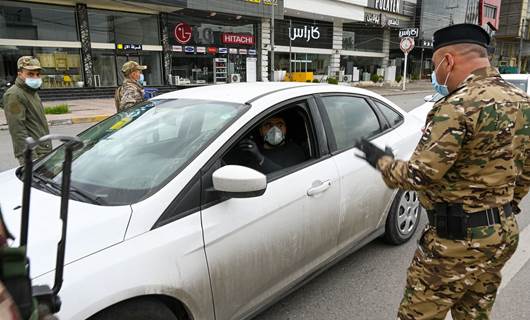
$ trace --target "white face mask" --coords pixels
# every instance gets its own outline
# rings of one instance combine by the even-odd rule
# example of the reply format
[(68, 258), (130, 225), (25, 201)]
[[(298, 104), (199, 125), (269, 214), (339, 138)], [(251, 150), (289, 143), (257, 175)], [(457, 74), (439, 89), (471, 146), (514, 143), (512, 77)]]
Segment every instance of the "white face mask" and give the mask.
[(41, 87), (42, 83), (42, 79), (40, 78), (26, 78), (25, 80), (25, 84), (29, 87), (36, 90), (37, 89)]
[(275, 146), (281, 144), (284, 140), (284, 135), (281, 129), (280, 129), (276, 126), (275, 126), (268, 130), (268, 131), (264, 138), (265, 142), (266, 142), (271, 145)]

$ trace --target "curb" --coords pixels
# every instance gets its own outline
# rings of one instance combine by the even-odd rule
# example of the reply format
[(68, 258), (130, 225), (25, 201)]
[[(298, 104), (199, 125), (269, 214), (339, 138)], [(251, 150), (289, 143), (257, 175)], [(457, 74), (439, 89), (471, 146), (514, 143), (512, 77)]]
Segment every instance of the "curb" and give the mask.
[(112, 115), (96, 115), (94, 116), (74, 117), (65, 119), (51, 120), (48, 121), (49, 126), (66, 125), (89, 123), (98, 122), (106, 119)]
[[(112, 115), (96, 115), (94, 116), (85, 116), (75, 117), (64, 119), (62, 119), (48, 120), (48, 125), (51, 126), (68, 125), (77, 124), (90, 123), (99, 122), (106, 119)], [(0, 131), (7, 130), (8, 130), (8, 125), (6, 124), (0, 124)]]
[(411, 94), (430, 93), (431, 93), (432, 95), (433, 91), (432, 89), (427, 90), (426, 88), (426, 90), (410, 91), (393, 92), (387, 93), (379, 93), (380, 95), (385, 96), (394, 96)]

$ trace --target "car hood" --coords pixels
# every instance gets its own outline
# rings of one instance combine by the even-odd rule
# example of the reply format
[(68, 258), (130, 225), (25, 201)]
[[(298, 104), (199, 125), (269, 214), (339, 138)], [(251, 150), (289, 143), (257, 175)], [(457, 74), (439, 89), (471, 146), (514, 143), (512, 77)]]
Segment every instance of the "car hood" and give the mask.
[[(132, 210), (130, 206), (122, 206), (106, 207), (70, 200), (68, 216), (65, 264), (67, 264), (108, 247), (123, 241)], [(31, 196), (28, 247), (28, 253), (31, 263), (31, 273), (32, 279), (55, 269), (55, 263), (57, 246), (61, 233), (61, 224), (59, 219), (60, 207), (60, 197), (37, 189), (32, 188)], [(16, 239), (12, 245), (18, 245), (20, 234), (22, 191), (22, 182), (17, 178), (14, 169), (0, 173), (0, 203), (5, 223), (8, 229)]]

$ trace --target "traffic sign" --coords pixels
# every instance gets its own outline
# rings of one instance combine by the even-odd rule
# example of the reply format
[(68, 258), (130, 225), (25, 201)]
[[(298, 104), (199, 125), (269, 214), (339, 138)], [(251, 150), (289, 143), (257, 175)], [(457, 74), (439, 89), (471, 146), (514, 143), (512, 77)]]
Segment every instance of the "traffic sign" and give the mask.
[(414, 39), (409, 37), (405, 37), (407, 38), (402, 38), (400, 42), (400, 49), (406, 54), (411, 51), (414, 47), (415, 43), (414, 44)]
[(408, 28), (404, 29), (400, 29), (399, 32), (399, 36), (400, 38), (411, 37), (415, 38), (419, 36), (419, 29), (417, 28)]

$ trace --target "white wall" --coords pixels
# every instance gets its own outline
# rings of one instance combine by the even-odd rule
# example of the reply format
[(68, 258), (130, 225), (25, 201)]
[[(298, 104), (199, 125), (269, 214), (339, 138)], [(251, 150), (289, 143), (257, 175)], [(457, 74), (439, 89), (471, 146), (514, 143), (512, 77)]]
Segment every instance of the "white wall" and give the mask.
[(289, 10), (295, 10), (303, 12), (307, 12), (325, 16), (333, 17), (351, 21), (364, 21), (364, 9), (368, 4), (368, 0), (284, 0), (284, 7)]

